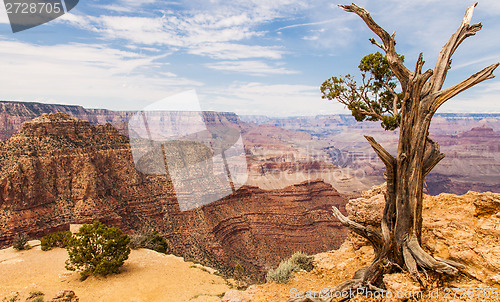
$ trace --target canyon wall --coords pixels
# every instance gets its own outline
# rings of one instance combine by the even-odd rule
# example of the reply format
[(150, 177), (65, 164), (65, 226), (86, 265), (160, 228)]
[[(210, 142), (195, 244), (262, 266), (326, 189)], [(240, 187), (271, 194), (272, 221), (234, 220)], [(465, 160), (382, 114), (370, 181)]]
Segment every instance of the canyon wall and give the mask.
[(169, 241), (171, 253), (206, 264), (229, 274), (237, 263), (243, 266), (250, 275), (262, 277), (264, 272), (284, 258), (299, 250), (309, 253), (324, 251), (338, 247), (345, 238), (345, 231), (329, 212), (332, 205), (343, 207), (347, 200), (330, 185), (318, 180), (293, 185), (279, 190), (267, 191), (251, 186), (244, 186), (235, 193), (218, 201), (190, 211), (181, 212), (169, 175), (148, 175), (138, 172), (133, 161), (128, 137), (122, 135), (109, 124), (93, 126), (89, 122), (61, 113), (40, 116), (24, 124), (19, 132), (0, 144), (0, 246), (10, 245), (14, 234), (25, 232), (32, 237), (38, 237), (57, 230), (67, 230), (71, 223), (87, 223), (98, 220), (131, 233), (141, 230), (156, 230)]
[[(384, 131), (377, 122), (356, 122), (351, 115), (329, 115), (310, 117), (271, 118), (263, 116), (245, 116), (239, 117), (232, 113), (202, 112), (206, 126), (219, 124), (236, 128), (242, 135), (249, 171), (247, 184), (265, 189), (279, 189), (301, 182), (319, 178), (330, 184), (341, 193), (357, 193), (384, 182), (383, 176), (384, 166), (362, 135), (374, 136), (389, 152), (396, 154), (398, 131)], [(426, 193), (434, 195), (444, 192), (458, 194), (462, 194), (470, 190), (500, 192), (500, 182), (498, 176), (500, 172), (500, 114), (453, 114), (445, 113), (434, 116), (429, 135), (441, 145), (441, 151), (447, 155), (426, 179)], [(0, 101), (0, 140), (5, 140), (18, 131), (24, 123), (44, 113), (63, 112), (88, 121), (94, 125), (110, 123), (123, 135), (128, 135), (128, 120), (137, 112), (125, 111), (112, 111), (104, 109), (88, 109), (78, 106), (44, 104), (38, 103)], [(174, 112), (169, 112), (166, 120), (181, 122)], [(192, 127), (186, 119), (181, 127), (185, 129)]]

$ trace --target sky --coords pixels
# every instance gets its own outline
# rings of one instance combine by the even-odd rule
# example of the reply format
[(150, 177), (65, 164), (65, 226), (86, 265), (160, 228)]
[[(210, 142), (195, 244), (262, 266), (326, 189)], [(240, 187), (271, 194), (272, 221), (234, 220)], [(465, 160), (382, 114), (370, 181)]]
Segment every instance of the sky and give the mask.
[[(367, 40), (375, 36), (357, 15), (342, 11), (332, 0), (234, 0), (230, 1), (208, 0), (173, 1), (153, 0), (123, 0), (109, 1), (81, 0), (75, 8), (61, 17), (40, 26), (17, 33), (12, 33), (4, 5), (0, 9), (0, 99), (78, 105), (90, 108), (104, 108), (114, 110), (138, 110), (172, 95), (195, 89), (202, 110), (228, 111), (243, 115), (289, 116), (349, 113), (341, 104), (321, 99), (319, 87), (328, 77), (349, 74), (357, 75), (357, 66), (364, 55), (380, 50)], [(426, 62), (425, 69), (433, 67), (440, 49), (460, 24), (466, 8), (475, 2), (462, 0), (363, 0), (355, 3), (366, 8), (378, 24), (391, 33), (396, 31), (397, 52), (405, 55), (407, 67), (412, 71), (419, 53), (423, 52)], [(476, 6), (472, 23), (482, 22), (483, 28), (476, 36), (468, 38), (456, 52), (445, 86), (451, 86), (487, 66), (500, 61), (500, 2), (496, 0), (483, 0)], [(439, 112), (475, 112), (500, 113), (500, 77), (482, 83), (457, 96), (440, 108)]]

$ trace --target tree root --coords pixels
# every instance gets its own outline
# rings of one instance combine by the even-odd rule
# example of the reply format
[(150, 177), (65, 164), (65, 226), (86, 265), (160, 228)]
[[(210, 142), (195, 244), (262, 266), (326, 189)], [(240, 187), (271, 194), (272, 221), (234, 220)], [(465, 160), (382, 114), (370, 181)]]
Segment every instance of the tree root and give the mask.
[[(458, 273), (458, 269), (454, 266), (457, 264), (463, 267), (463, 265), (453, 261), (441, 261), (436, 259), (423, 250), (419, 244), (415, 235), (415, 233), (405, 245), (403, 250), (407, 249), (418, 265), (425, 268), (444, 274), (455, 275)], [(406, 254), (405, 256), (405, 263), (406, 261)], [(454, 263), (455, 265), (450, 264)]]
[[(347, 298), (340, 298), (340, 302), (352, 298), (351, 292), (367, 291), (376, 292), (382, 294), (386, 291), (378, 285), (381, 276), (388, 273), (398, 271), (403, 271), (403, 268), (397, 263), (389, 260), (386, 254), (382, 255), (385, 241), (380, 232), (366, 227), (349, 219), (342, 214), (336, 207), (332, 207), (333, 215), (345, 226), (355, 233), (369, 240), (374, 247), (376, 257), (370, 266), (363, 267), (356, 272), (352, 279), (345, 281), (333, 288), (329, 290), (327, 294), (316, 296), (291, 298), (286, 302), (329, 302), (342, 296), (342, 292), (346, 293)], [(466, 266), (455, 261), (437, 257), (433, 257), (423, 250), (418, 242), (416, 234), (412, 234), (411, 238), (406, 240), (402, 246), (402, 254), (405, 268), (418, 283), (423, 287), (423, 282), (419, 270), (423, 271), (428, 280), (426, 269), (434, 271), (442, 274), (455, 275), (460, 271), (466, 272)]]
[(355, 233), (367, 239), (371, 243), (374, 248), (376, 254), (380, 252), (382, 248), (384, 240), (381, 233), (375, 230), (366, 227), (349, 219), (342, 214), (339, 209), (334, 206), (332, 206), (333, 215), (345, 226)]

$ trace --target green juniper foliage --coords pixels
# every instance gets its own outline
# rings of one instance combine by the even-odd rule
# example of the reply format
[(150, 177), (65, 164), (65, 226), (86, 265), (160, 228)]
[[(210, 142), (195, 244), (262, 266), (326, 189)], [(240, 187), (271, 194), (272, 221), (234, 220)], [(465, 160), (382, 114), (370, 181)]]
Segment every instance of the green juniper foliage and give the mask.
[(53, 248), (54, 247), (66, 248), (70, 241), (72, 237), (72, 233), (69, 231), (60, 231), (62, 232), (58, 232), (46, 235), (47, 236), (42, 237), (41, 242), (41, 250), (43, 251), (47, 251)]
[(110, 228), (96, 220), (93, 224), (84, 225), (80, 229), (70, 241), (67, 247), (69, 258), (66, 262), (66, 269), (80, 271), (82, 275), (82, 279), (89, 275), (98, 275), (105, 276), (114, 273), (119, 273), (119, 267), (123, 265), (125, 260), (127, 260), (130, 253), (129, 243), (130, 239), (128, 235), (122, 233), (120, 229), (112, 227)]
[[(335, 100), (347, 106), (357, 121), (381, 121), (384, 129), (389, 130), (393, 130), (399, 127), (400, 119), (400, 112), (403, 96), (401, 92), (396, 92), (397, 88), (396, 79), (394, 74), (391, 70), (388, 63), (387, 57), (378, 52), (363, 57), (358, 67), (361, 72), (362, 80), (360, 85), (354, 80), (354, 76), (348, 74), (344, 76), (330, 78), (322, 83), (320, 88), (323, 99)], [(400, 56), (401, 60), (404, 61), (404, 56)]]
[(285, 260), (287, 261), (282, 261), (277, 268), (273, 270), (273, 269), (269, 270), (266, 276), (266, 280), (269, 281), (273, 281), (277, 283), (285, 284), (289, 282), (290, 278), (293, 276), (293, 272), (298, 271), (301, 269), (296, 265), (289, 262), (291, 261)]

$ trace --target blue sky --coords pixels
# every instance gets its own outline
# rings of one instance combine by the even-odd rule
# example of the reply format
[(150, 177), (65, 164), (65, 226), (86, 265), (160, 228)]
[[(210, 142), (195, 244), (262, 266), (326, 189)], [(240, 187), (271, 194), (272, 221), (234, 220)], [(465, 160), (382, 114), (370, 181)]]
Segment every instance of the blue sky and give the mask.
[[(206, 0), (176, 1), (144, 0), (127, 0), (107, 1), (81, 0), (74, 9), (60, 18), (35, 28), (12, 34), (3, 5), (0, 12), (0, 99), (81, 105), (85, 107), (124, 110), (140, 109), (156, 101), (191, 88), (197, 91), (202, 109), (273, 116), (286, 116), (349, 113), (342, 105), (321, 100), (319, 85), (330, 76), (356, 72), (359, 61), (364, 55), (379, 50), (367, 40), (374, 36), (358, 16), (340, 10), (335, 1), (275, 0), (236, 0), (228, 1)], [(452, 0), (435, 1), (429, 0), (365, 0), (355, 2), (369, 10), (375, 20), (389, 32), (396, 31), (397, 50), (406, 56), (407, 66), (412, 70), (419, 52), (423, 52), (427, 68), (432, 68), (441, 47), (458, 27), (465, 11), (472, 1)], [(500, 3), (496, 0), (482, 0), (474, 12), (473, 23), (482, 22), (485, 27), (474, 37), (468, 38), (455, 54), (452, 67), (445, 85), (449, 86), (500, 60)], [(499, 112), (500, 78), (487, 81), (454, 98), (441, 108), (439, 112)]]

